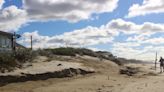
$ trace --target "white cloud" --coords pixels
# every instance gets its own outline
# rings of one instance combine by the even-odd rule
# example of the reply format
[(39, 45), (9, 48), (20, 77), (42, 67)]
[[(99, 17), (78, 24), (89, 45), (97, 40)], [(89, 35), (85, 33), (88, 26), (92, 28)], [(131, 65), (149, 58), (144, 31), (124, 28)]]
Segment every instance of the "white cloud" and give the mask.
[(132, 59), (138, 58), (138, 54), (139, 55), (143, 53), (143, 51), (136, 49), (136, 45), (137, 46), (139, 45), (137, 44), (134, 46), (128, 45), (130, 44), (134, 44), (132, 43), (126, 42), (128, 43), (114, 43), (112, 49), (112, 53), (113, 53), (118, 56), (121, 57), (125, 57), (131, 59)]
[(101, 28), (93, 27), (88, 27), (83, 29), (75, 30), (71, 32), (67, 32), (60, 35), (56, 35), (51, 37), (46, 36), (42, 36), (38, 34), (38, 31), (35, 31), (31, 33), (27, 32), (28, 33), (24, 33), (22, 37), (23, 37), (22, 40), (18, 41), (21, 43), (29, 43), (30, 45), (30, 36), (33, 35), (33, 39), (35, 43), (34, 42), (34, 47), (39, 48), (57, 47), (60, 46), (68, 46), (79, 47), (95, 45), (100, 44), (106, 43), (110, 43), (112, 42), (114, 38), (113, 37), (118, 35), (118, 32), (114, 32), (111, 30), (110, 30), (104, 26), (99, 27)]
[(146, 36), (138, 35), (139, 36), (129, 37), (127, 40), (127, 41), (136, 42), (140, 44), (145, 44), (158, 45), (163, 45), (164, 43), (163, 44), (164, 40), (164, 37), (153, 37), (155, 38), (151, 37), (151, 34), (150, 36)]
[(164, 13), (164, 0), (143, 0), (143, 3), (140, 5), (138, 4), (134, 4), (129, 8), (129, 12), (127, 16), (125, 17), (129, 17), (142, 16), (149, 14), (156, 13)]
[[(155, 53), (158, 52), (158, 59), (160, 56), (164, 56), (164, 46), (153, 46), (149, 45), (151, 46), (146, 46), (142, 45), (137, 47), (135, 46), (136, 47), (132, 46), (128, 46), (128, 44), (132, 44), (136, 42), (130, 43), (132, 42), (128, 42), (126, 43), (115, 43), (113, 44), (112, 53), (113, 53), (118, 56), (121, 57), (127, 58), (130, 59), (144, 60), (146, 61), (153, 62), (155, 59)], [(125, 45), (121, 45), (124, 44), (125, 44)], [(127, 47), (126, 45), (127, 44)]]
[[(159, 34), (164, 32), (164, 28), (163, 24), (156, 24), (147, 22), (139, 25), (132, 22), (128, 22), (121, 19), (115, 19), (106, 24), (99, 27), (91, 27), (91, 26), (81, 29), (75, 30), (70, 32), (66, 32), (60, 35), (55, 35), (50, 37), (48, 36), (43, 36), (38, 33), (38, 31), (35, 31), (31, 33), (29, 32), (24, 33), (22, 38), (23, 39), (18, 42), (22, 43), (26, 43), (26, 46), (30, 46), (30, 36), (33, 35), (34, 44), (34, 48), (52, 48), (62, 46), (84, 47), (86, 47), (90, 48), (95, 45), (107, 44), (108, 43), (112, 46), (111, 51), (113, 53), (118, 56), (133, 59), (150, 60), (154, 60), (154, 56), (156, 51), (160, 52), (160, 55), (164, 54), (164, 47), (160, 44), (163, 44), (164, 38), (160, 37), (161, 36), (152, 38), (151, 36), (157, 34), (155, 33), (159, 33)], [(118, 42), (114, 39), (119, 36), (120, 33), (123, 33), (123, 35), (127, 36), (127, 39), (122, 39), (122, 42)], [(149, 44), (149, 46), (145, 45), (143, 44)]]
[(27, 11), (29, 15), (30, 19), (35, 20), (41, 21), (56, 20), (66, 20), (70, 22), (76, 22), (81, 20), (88, 19), (92, 16), (91, 15), (95, 13), (96, 14), (107, 12), (112, 12), (117, 6), (118, 0), (70, 0), (72, 1), (66, 0), (23, 0), (24, 2), (24, 7)]
[(163, 32), (164, 30), (164, 24), (158, 24), (147, 22), (144, 23), (139, 25), (132, 22), (125, 21), (121, 19), (115, 19), (117, 20), (113, 20), (107, 24), (107, 25), (109, 29), (119, 31), (124, 33), (125, 34), (146, 34), (144, 35), (148, 34), (148, 35), (152, 33), (161, 32)]
[(0, 9), (2, 9), (2, 7), (5, 2), (4, 0), (0, 0)]
[(160, 37), (156, 38), (152, 38), (145, 40), (142, 41), (142, 43), (148, 43), (153, 45), (157, 45), (164, 44), (163, 41), (164, 43), (164, 37)]
[[(142, 24), (138, 24), (120, 19), (115, 19), (110, 21), (105, 25), (98, 27), (93, 27), (89, 26), (85, 28), (75, 30), (71, 32), (66, 32), (60, 35), (46, 36), (40, 35), (38, 31), (31, 32), (27, 32), (22, 35), (22, 39), (18, 41), (29, 47), (30, 45), (30, 36), (33, 35), (34, 48), (52, 48), (62, 46), (67, 46), (82, 47), (84, 46), (89, 48), (94, 45), (98, 45), (110, 43), (114, 47), (110, 49), (118, 56), (129, 58), (141, 59), (148, 60), (146, 59), (153, 60), (154, 58), (154, 52), (158, 51), (158, 52), (162, 53), (160, 55), (164, 54), (164, 47), (160, 44), (163, 44), (164, 38), (159, 36), (152, 38), (151, 35), (158, 33), (164, 33), (164, 24), (158, 24), (147, 22)], [(15, 6), (10, 6), (3, 9), (2, 6), (4, 4), (4, 0), (1, 0), (0, 5), (0, 30), (8, 31), (9, 32), (18, 30), (22, 25), (30, 21), (46, 21), (63, 20), (71, 22), (76, 22), (81, 20), (90, 19), (92, 20), (100, 17), (96, 15), (94, 19), (91, 14), (97, 14), (107, 12), (112, 12), (117, 6), (119, 0), (75, 0), (71, 1), (65, 0), (23, 0), (23, 7), (24, 8), (20, 9)], [(164, 4), (163, 0), (156, 0), (157, 4), (152, 2), (154, 0), (144, 0), (143, 5), (136, 4), (132, 6), (129, 10), (128, 17), (131, 17), (153, 13), (158, 13), (163, 12), (163, 8)], [(121, 43), (119, 42), (115, 42), (115, 37), (119, 36), (120, 32), (129, 39), (122, 39), (120, 40), (126, 40)], [(150, 46), (146, 46), (142, 44), (150, 44)], [(96, 51), (98, 49), (92, 48)], [(158, 44), (160, 46), (154, 46)]]
[(28, 47), (30, 47), (31, 37), (32, 35), (33, 39), (33, 47), (36, 48), (43, 48), (50, 47), (50, 43), (47, 43), (47, 41), (51, 38), (47, 36), (42, 36), (38, 34), (38, 31), (35, 31), (33, 32), (29, 33), (31, 32), (26, 32), (22, 35), (21, 40), (18, 41), (18, 42), (23, 44), (27, 46)]
[(94, 51), (106, 51), (106, 50), (93, 47), (85, 47), (87, 48)]
[(150, 38), (152, 34), (155, 34), (153, 33), (146, 34), (142, 33), (144, 34), (140, 34), (128, 37), (126, 41), (134, 42), (138, 42), (139, 43), (141, 41), (146, 40)]
[[(29, 35), (34, 35), (34, 41), (35, 39), (38, 43), (43, 42), (50, 44), (51, 44), (51, 46), (55, 46), (56, 43), (57, 44), (62, 45), (79, 46), (85, 46), (101, 44), (110, 43), (114, 40), (115, 37), (119, 35), (120, 32), (124, 33), (124, 35), (134, 34), (135, 35), (140, 35), (138, 36), (134, 36), (130, 37), (125, 41), (136, 41), (134, 42), (141, 40), (145, 40), (149, 38), (150, 36), (150, 35), (154, 34), (158, 32), (162, 32), (164, 31), (164, 27), (163, 24), (162, 24), (145, 23), (141, 25), (134, 24), (136, 23), (128, 22), (127, 22), (121, 19), (117, 19), (111, 21), (105, 25), (103, 25), (99, 27), (93, 27), (89, 26), (85, 28), (72, 31), (73, 32), (66, 32), (60, 35), (56, 35), (51, 37), (45, 36), (43, 36), (39, 35), (37, 31), (30, 33), (28, 32), (23, 35), (23, 37), (27, 37), (30, 38)], [(126, 44), (126, 46), (129, 45), (131, 46), (136, 44)], [(42, 46), (45, 47), (50, 47), (48, 46)], [(26, 41), (27, 39), (23, 40)], [(54, 45), (52, 45), (53, 43)], [(148, 38), (145, 38), (146, 37)]]
[(20, 27), (28, 22), (39, 21), (46, 21), (63, 20), (71, 22), (75, 22), (86, 19), (90, 19), (92, 15), (93, 14), (97, 14), (107, 12), (112, 12), (117, 6), (118, 0), (75, 0), (71, 1), (65, 0), (23, 0), (23, 8), (21, 8), (21, 9), (13, 5), (5, 8), (2, 8), (2, 6), (5, 2), (6, 1), (2, 0), (0, 2), (0, 30), (10, 32), (18, 30)]
[(137, 47), (141, 45), (140, 43), (132, 42), (128, 42), (120, 43), (122, 42), (117, 42), (112, 45), (115, 47), (120, 47), (118, 46), (125, 47)]
[(18, 30), (21, 26), (27, 22), (26, 15), (26, 11), (22, 10), (23, 9), (19, 9), (15, 6), (14, 5), (7, 7), (1, 10), (3, 11), (0, 11), (0, 30), (7, 31), (9, 32)]

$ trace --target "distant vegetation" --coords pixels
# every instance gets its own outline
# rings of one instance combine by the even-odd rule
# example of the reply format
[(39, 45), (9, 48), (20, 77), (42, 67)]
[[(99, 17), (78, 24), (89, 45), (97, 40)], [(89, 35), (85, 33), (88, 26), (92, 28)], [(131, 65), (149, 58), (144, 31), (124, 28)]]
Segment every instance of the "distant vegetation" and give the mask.
[(114, 56), (110, 52), (100, 51), (94, 51), (84, 48), (76, 48), (66, 47), (68, 48), (60, 47), (62, 48), (46, 49), (41, 49), (34, 51), (32, 51), (28, 49), (22, 49), (15, 51), (17, 52), (7, 53), (1, 53), (0, 56), (0, 72), (11, 71), (15, 68), (17, 68), (15, 67), (21, 68), (23, 63), (30, 62), (32, 62), (35, 57), (38, 56), (45, 56), (49, 57), (49, 58), (54, 56), (54, 55), (71, 56), (75, 57), (77, 55), (83, 56), (84, 55), (95, 57), (101, 58), (100, 59), (100, 60), (104, 59), (113, 61), (114, 62), (119, 65), (121, 65), (125, 63), (135, 63), (133, 62), (137, 63), (142, 61), (134, 60), (129, 60), (122, 58), (118, 58)]
[(97, 57), (101, 59), (105, 59), (110, 60), (118, 64), (118, 65), (122, 65), (122, 63), (114, 56), (109, 52), (101, 51), (93, 51), (89, 49), (83, 48), (73, 48), (69, 47), (65, 48), (64, 47), (60, 48), (48, 49), (40, 50), (36, 51), (39, 52), (39, 55), (46, 56), (59, 55), (68, 56), (72, 56), (81, 55), (81, 56), (85, 55), (95, 57)]
[(45, 51), (48, 51), (52, 53), (53, 54), (58, 55), (71, 56), (76, 56), (77, 54), (82, 55), (86, 55), (96, 57), (99, 55), (96, 53), (94, 53), (94, 51), (88, 49), (82, 48), (70, 48), (72, 47), (65, 48), (61, 47), (63, 48), (48, 49), (45, 49)]

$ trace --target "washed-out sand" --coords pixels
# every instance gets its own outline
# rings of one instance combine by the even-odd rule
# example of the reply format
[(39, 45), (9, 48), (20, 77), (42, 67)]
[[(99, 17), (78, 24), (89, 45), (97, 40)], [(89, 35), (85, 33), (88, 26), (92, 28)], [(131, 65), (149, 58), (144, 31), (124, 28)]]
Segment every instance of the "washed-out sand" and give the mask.
[[(142, 71), (141, 74), (132, 76), (122, 75), (119, 74), (119, 65), (118, 67), (115, 63), (105, 60), (101, 61), (101, 63), (98, 59), (94, 59), (94, 61), (93, 58), (87, 57), (87, 61), (88, 60), (93, 60), (95, 63), (89, 62), (91, 61), (85, 62), (85, 64), (88, 63), (88, 67), (89, 66), (99, 71), (96, 73), (84, 76), (83, 75), (75, 76), (72, 78), (51, 78), (46, 80), (32, 81), (23, 82), (17, 83), (12, 83), (5, 86), (0, 87), (0, 92), (163, 92), (164, 88), (164, 74), (158, 74), (159, 70), (156, 71), (152, 70), (152, 68), (153, 66), (149, 64), (129, 64), (126, 66), (140, 67)], [(85, 59), (84, 56), (82, 59), (86, 60)], [(83, 61), (78, 61), (81, 62)]]

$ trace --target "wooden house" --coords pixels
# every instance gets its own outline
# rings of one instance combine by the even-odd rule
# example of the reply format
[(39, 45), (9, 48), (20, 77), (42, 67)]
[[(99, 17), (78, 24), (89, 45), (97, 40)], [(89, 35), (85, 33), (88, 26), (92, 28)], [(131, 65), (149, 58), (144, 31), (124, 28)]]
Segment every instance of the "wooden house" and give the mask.
[(0, 32), (0, 52), (9, 51), (15, 50), (18, 43), (16, 43), (16, 39), (20, 37), (20, 35), (14, 33), (14, 34), (1, 31)]

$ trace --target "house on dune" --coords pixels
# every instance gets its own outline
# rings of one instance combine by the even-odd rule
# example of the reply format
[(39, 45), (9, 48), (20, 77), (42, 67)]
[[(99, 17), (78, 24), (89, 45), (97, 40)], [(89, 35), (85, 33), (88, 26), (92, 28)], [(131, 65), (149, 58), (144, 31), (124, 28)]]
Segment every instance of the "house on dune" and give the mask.
[(15, 34), (4, 32), (5, 31), (0, 31), (0, 52), (11, 51), (16, 50), (16, 48), (25, 48), (25, 47), (17, 43), (16, 44), (16, 39), (22, 37), (18, 34), (17, 34), (13, 33)]

